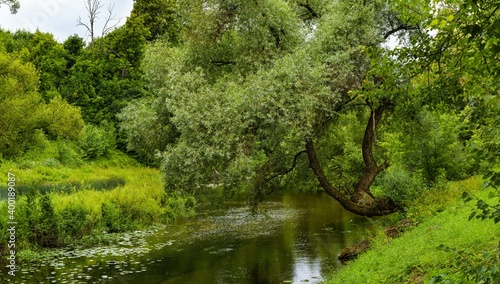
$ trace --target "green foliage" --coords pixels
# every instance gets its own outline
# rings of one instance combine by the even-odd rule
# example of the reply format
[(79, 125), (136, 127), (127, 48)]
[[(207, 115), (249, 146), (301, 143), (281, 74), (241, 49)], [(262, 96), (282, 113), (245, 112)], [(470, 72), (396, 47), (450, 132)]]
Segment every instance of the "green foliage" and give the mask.
[[(396, 1), (399, 13), (406, 19), (411, 20), (412, 24), (426, 28), (433, 29), (433, 35), (416, 31), (408, 34), (411, 45), (400, 49), (396, 52), (412, 77), (418, 74), (425, 74), (426, 82), (422, 88), (428, 91), (425, 95), (434, 101), (438, 100), (467, 110), (468, 138), (472, 138), (471, 145), (476, 150), (475, 154), (483, 164), (489, 164), (480, 169), (494, 184), (499, 178), (497, 167), (499, 154), (498, 139), (498, 128), (500, 104), (498, 98), (499, 83), (497, 79), (499, 68), (499, 40), (498, 25), (500, 21), (500, 16), (498, 12), (498, 3), (491, 1), (463, 0), (465, 1), (446, 1), (441, 5), (429, 5), (424, 1), (417, 1), (410, 3), (403, 1)], [(410, 6), (410, 9), (400, 9), (402, 5)], [(416, 13), (408, 11), (420, 11)]]
[(35, 237), (40, 245), (44, 247), (57, 247), (59, 244), (59, 228), (60, 220), (54, 212), (54, 208), (53, 206), (51, 197), (48, 195), (43, 195), (39, 202), (40, 218), (34, 222), (36, 222), (35, 233)]
[[(497, 203), (498, 204), (492, 205), (488, 204), (488, 203), (481, 199), (479, 199), (468, 192), (464, 192), (462, 196), (464, 202), (470, 202), (474, 200), (477, 201), (476, 206), (473, 210), (469, 217), (469, 222), (473, 218), (484, 220), (487, 219), (493, 219), (495, 224), (500, 222), (500, 198)], [(495, 194), (491, 192), (489, 197), (491, 198), (500, 196), (499, 193)]]
[(44, 110), (45, 114), (46, 126), (45, 128), (49, 134), (55, 137), (60, 137), (75, 140), (79, 137), (84, 127), (84, 122), (81, 116), (80, 109), (70, 105), (67, 101), (63, 100), (59, 95), (50, 100), (50, 102), (46, 105)]
[[(180, 217), (193, 215), (196, 204), (196, 200), (192, 196), (182, 195), (167, 195), (162, 185), (161, 176), (159, 170), (138, 167), (132, 162), (119, 157), (109, 157), (109, 159), (121, 160), (120, 166), (109, 167), (106, 163), (99, 162), (85, 163), (79, 167), (71, 169), (62, 167), (54, 168), (48, 168), (37, 163), (34, 167), (28, 170), (19, 169), (17, 164), (9, 161), (8, 165), (2, 164), (2, 170), (5, 166), (19, 177), (15, 188), (21, 190), (24, 185), (28, 185), (28, 191), (20, 192), (16, 199), (16, 220), (19, 224), (16, 228), (16, 242), (21, 249), (36, 249), (42, 247), (60, 247), (86, 239), (98, 238), (105, 232), (119, 232), (142, 229), (156, 223), (163, 223)], [(44, 184), (48, 181), (54, 183), (56, 187), (61, 187), (75, 180), (81, 181), (82, 185), (78, 184), (61, 193), (56, 190), (46, 194), (41, 194), (44, 190)], [(123, 180), (111, 189), (103, 190), (104, 183), (111, 183), (117, 180)], [(7, 222), (0, 222), (0, 236), (5, 236)], [(2, 238), (0, 242), (0, 254), (6, 247), (8, 238)], [(7, 202), (4, 198), (0, 203), (0, 210), (7, 212)], [(95, 180), (97, 174), (104, 179), (100, 181)]]
[(96, 159), (109, 153), (109, 152), (115, 145), (115, 136), (114, 129), (111, 125), (95, 126), (91, 125), (87, 125), (84, 129), (83, 133), (78, 141), (78, 146), (81, 150), (81, 154), (83, 159), (87, 160), (91, 160)]
[(185, 13), (184, 19), (189, 20), (185, 25), (183, 36), (185, 47), (189, 50), (188, 59), (194, 68), (199, 67), (207, 70), (209, 76), (217, 76), (235, 71), (245, 73), (255, 69), (261, 64), (267, 64), (276, 57), (292, 50), (300, 41), (300, 22), (287, 1), (278, 0), (266, 1), (216, 1), (198, 1), (186, 3), (186, 7), (191, 7)]
[[(476, 178), (472, 181), (450, 183), (448, 188), (444, 193), (431, 190), (427, 194), (415, 199), (413, 203), (408, 206), (413, 215), (409, 218), (419, 220), (419, 225), (396, 239), (388, 239), (382, 232), (376, 237), (370, 250), (363, 254), (357, 259), (331, 276), (325, 283), (416, 283), (443, 280), (435, 283), (496, 283), (494, 282), (479, 282), (484, 279), (493, 276), (497, 273), (495, 269), (488, 270), (498, 266), (498, 238), (500, 232), (492, 222), (482, 222), (478, 220), (467, 221), (471, 207), (463, 205), (460, 196), (464, 189), (475, 192), (482, 198), (487, 198), (487, 191), (476, 192), (481, 186)], [(433, 207), (441, 209), (430, 214), (426, 211)], [(455, 250), (444, 247), (459, 248)]]
[(67, 52), (60, 43), (55, 40), (52, 34), (36, 31), (30, 41), (28, 45), (22, 54), (23, 61), (32, 63), (37, 69), (40, 81), (39, 92), (47, 103), (51, 97), (49, 92), (59, 90), (62, 80), (64, 77), (68, 63), (67, 62)]
[(489, 252), (485, 251), (481, 256), (476, 253), (472, 253), (465, 249), (457, 249), (443, 245), (439, 246), (438, 248), (455, 256), (452, 258), (453, 262), (452, 266), (457, 267), (459, 272), (451, 274), (443, 273), (433, 276), (428, 283), (454, 283), (458, 282), (463, 283), (493, 283), (491, 284), (499, 283), (500, 275), (500, 244), (496, 251)]
[(0, 53), (0, 72), (2, 75), (0, 78), (0, 126), (2, 129), (2, 134), (0, 134), (0, 151), (5, 157), (14, 156), (22, 152), (29, 144), (35, 134), (35, 129), (42, 127), (43, 114), (42, 109), (43, 103), (39, 95), (36, 91), (38, 86), (38, 78), (35, 70), (31, 64), (24, 64), (14, 57), (4, 53)]
[(403, 166), (399, 164), (395, 164), (385, 171), (381, 176), (377, 178), (377, 184), (383, 191), (383, 193), (389, 197), (397, 204), (401, 207), (404, 207), (415, 198), (421, 195), (425, 195), (429, 188), (421, 174), (411, 172)]
[[(143, 56), (148, 31), (143, 25), (141, 18), (129, 18), (124, 26), (114, 30), (103, 38), (96, 39), (93, 46), (81, 50), (81, 38), (69, 38), (65, 43), (65, 47), (73, 61), (68, 63), (67, 75), (63, 77), (60, 89), (62, 97), (72, 105), (80, 107), (84, 121), (91, 124), (98, 125), (104, 120), (117, 125), (118, 121), (115, 115), (132, 100), (144, 96), (147, 92), (142, 70), (140, 67)], [(122, 144), (122, 138), (119, 133), (118, 142)]]
[(57, 159), (63, 164), (69, 167), (76, 167), (81, 165), (82, 163), (82, 158), (79, 152), (77, 147), (74, 142), (71, 142), (60, 139), (58, 139), (56, 143), (57, 143)]
[(406, 110), (402, 114), (404, 120), (393, 123), (394, 130), (385, 134), (383, 145), (388, 151), (391, 158), (391, 164), (400, 166), (406, 171), (421, 176), (428, 183), (434, 183), (442, 179), (455, 180), (464, 178), (469, 171), (470, 165), (467, 159), (468, 155), (458, 137), (460, 128), (459, 116), (443, 111), (430, 111), (425, 107), (413, 113)]
[(135, 0), (132, 12), (131, 13), (131, 18), (142, 17), (144, 22), (144, 25), (150, 32), (146, 39), (146, 40), (151, 41), (160, 38), (165, 38), (172, 43), (177, 43), (180, 39), (181, 20), (179, 16), (180, 15), (178, 0)]
[(162, 200), (162, 202), (167, 209), (164, 212), (162, 217), (166, 220), (174, 220), (180, 217), (184, 217), (195, 209), (197, 204), (196, 199), (191, 195), (182, 195), (174, 193), (172, 194), (166, 194)]
[[(151, 134), (132, 130), (132, 118), (148, 112), (147, 125), (160, 115), (167, 119), (153, 129), (171, 125), (178, 135), (171, 145), (167, 146), (163, 154), (163, 167), (167, 189), (190, 190), (207, 185), (224, 183), (227, 188), (239, 186), (243, 183), (282, 177), (293, 161), (294, 156), (303, 149), (305, 139), (322, 135), (338, 109), (344, 102), (353, 101), (348, 91), (360, 87), (368, 62), (359, 45), (371, 45), (377, 41), (374, 13), (371, 6), (353, 5), (343, 2), (328, 8), (337, 15), (322, 19), (315, 36), (309, 40), (300, 29), (301, 21), (289, 3), (281, 1), (267, 1), (252, 3), (233, 1), (229, 3), (209, 2), (205, 10), (193, 3), (192, 20), (184, 30), (186, 45), (173, 47), (161, 41), (150, 46), (146, 54), (145, 67), (155, 98), (152, 102), (164, 105), (148, 108), (143, 100), (127, 110), (123, 126), (133, 133), (151, 137), (152, 142), (156, 140)], [(355, 39), (351, 36), (340, 31), (348, 28), (355, 30), (359, 37)], [(264, 6), (269, 8), (265, 14), (260, 13)], [(355, 15), (351, 15), (353, 7), (357, 9)], [(278, 31), (279, 36), (273, 34), (273, 30)], [(354, 146), (349, 151), (354, 154)]]
[(85, 45), (85, 43), (83, 39), (77, 35), (75, 35), (68, 37), (63, 43), (63, 47), (67, 52), (67, 65), (66, 69), (68, 70), (75, 64), (78, 57), (83, 51), (83, 49)]
[(102, 221), (104, 226), (108, 231), (110, 233), (122, 232), (130, 228), (123, 227), (131, 222), (128, 220), (119, 220), (124, 219), (122, 210), (113, 203), (111, 202), (109, 203), (103, 203), (101, 207), (102, 215)]
[(95, 224), (92, 223), (96, 220), (90, 220), (91, 216), (89, 211), (85, 208), (83, 208), (77, 204), (73, 203), (68, 205), (57, 214), (60, 216), (61, 223), (59, 224), (61, 232), (60, 238), (63, 238), (62, 243), (66, 244), (71, 242), (71, 240), (81, 238), (92, 233), (92, 229), (94, 228)]
[(365, 112), (362, 110), (347, 112), (337, 116), (335, 119), (336, 121), (330, 125), (320, 143), (317, 147), (319, 152), (323, 157), (324, 168), (328, 173), (332, 173), (331, 180), (338, 188), (345, 188), (356, 183), (364, 170), (364, 164), (360, 146), (363, 140), (364, 129), (368, 118)]
[(144, 98), (131, 103), (118, 114), (120, 121), (120, 130), (126, 134), (127, 140), (127, 150), (136, 152), (140, 160), (147, 164), (159, 165), (158, 156), (159, 152), (165, 151), (168, 145), (174, 142), (179, 134), (170, 121), (171, 115), (165, 108), (164, 104), (160, 103), (157, 98)]
[[(15, 156), (20, 154), (30, 146), (36, 144), (38, 130), (42, 129), (54, 138), (60, 136), (66, 138), (73, 139), (77, 138), (84, 124), (79, 110), (71, 106), (55, 93), (49, 103), (45, 103), (37, 91), (38, 87), (38, 78), (36, 71), (32, 65), (28, 63), (24, 64), (14, 56), (2, 53), (0, 53), (0, 68), (3, 75), (0, 79), (0, 87), (1, 93), (0, 97), (1, 107), (0, 124), (4, 130), (0, 136), (0, 151), (4, 156), (9, 157)], [(31, 115), (24, 115), (27, 113)]]

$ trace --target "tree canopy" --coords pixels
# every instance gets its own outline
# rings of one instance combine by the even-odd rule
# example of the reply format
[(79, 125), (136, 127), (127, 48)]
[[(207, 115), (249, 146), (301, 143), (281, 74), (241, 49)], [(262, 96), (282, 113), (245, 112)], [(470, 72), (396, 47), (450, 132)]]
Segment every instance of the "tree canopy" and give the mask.
[[(254, 192), (257, 197), (304, 171), (299, 168), (311, 168), (318, 183), (347, 209), (362, 215), (381, 215), (393, 212), (399, 207), (386, 196), (374, 196), (370, 189), (374, 183), (393, 188), (400, 177), (417, 176), (418, 184), (433, 184), (443, 178), (456, 179), (471, 173), (474, 162), (464, 163), (471, 148), (478, 147), (479, 140), (496, 141), (486, 135), (478, 120), (470, 118), (480, 109), (487, 108), (494, 114), (499, 111), (486, 105), (499, 101), (495, 95), (477, 97), (477, 93), (494, 94), (496, 89), (487, 90), (479, 84), (494, 87), (495, 69), (496, 5), (491, 3), (479, 6), (478, 2), (449, 3), (434, 5), (418, 1), (407, 3), (403, 1), (360, 3), (353, 1), (225, 1), (191, 1), (182, 12), (185, 16), (180, 44), (173, 45), (164, 39), (151, 44), (146, 52), (145, 71), (155, 97), (130, 104), (121, 114), (122, 128), (130, 135), (129, 148), (138, 149), (147, 144), (148, 153), (160, 152), (167, 190), (185, 190), (215, 185), (231, 188), (244, 187)], [(138, 114), (142, 121), (156, 132), (139, 131)], [(387, 41), (393, 37), (399, 40), (399, 46), (388, 48)], [(386, 194), (397, 200), (398, 194), (387, 189)], [(469, 117), (469, 123), (458, 122), (465, 116)], [(496, 115), (488, 115), (489, 126)], [(487, 64), (473, 63), (482, 61), (484, 56)], [(470, 52), (471, 46), (481, 52)], [(399, 186), (409, 180), (398, 181)]]
[[(5, 71), (2, 83), (6, 112), (12, 112), (17, 104), (35, 111), (32, 118), (18, 117), (16, 130), (2, 138), (4, 156), (23, 152), (23, 143), (12, 142), (32, 139), (38, 130), (53, 138), (79, 139), (79, 145), (88, 150), (84, 157), (96, 157), (113, 147), (126, 148), (143, 162), (163, 168), (166, 191), (190, 191), (216, 186), (250, 192), (256, 200), (278, 188), (292, 184), (323, 189), (350, 211), (368, 216), (389, 214), (403, 207), (406, 200), (445, 180), (459, 179), (481, 172), (494, 184), (500, 183), (498, 125), (500, 121), (500, 102), (498, 97), (499, 5), (494, 1), (479, 0), (443, 1), (374, 1), (370, 2), (309, 0), (207, 1), (163, 0), (137, 1), (130, 16), (124, 25), (92, 40), (90, 45), (76, 35), (59, 44), (49, 33), (18, 31), (14, 33), (0, 31), (0, 50)], [(15, 126), (5, 117), (5, 127)], [(21, 148), (12, 151), (14, 143)]]

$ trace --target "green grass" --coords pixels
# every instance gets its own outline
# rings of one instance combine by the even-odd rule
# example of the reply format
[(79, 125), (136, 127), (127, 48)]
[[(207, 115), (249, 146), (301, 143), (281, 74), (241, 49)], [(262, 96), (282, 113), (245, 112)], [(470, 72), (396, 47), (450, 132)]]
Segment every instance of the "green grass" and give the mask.
[(429, 192), (415, 201), (406, 214), (410, 217), (419, 221), (419, 225), (396, 239), (390, 239), (380, 234), (374, 239), (374, 243), (371, 249), (330, 277), (325, 283), (457, 283), (478, 283), (477, 280), (467, 280), (463, 273), (467, 270), (479, 269), (482, 265), (486, 268), (493, 265), (493, 261), (497, 261), (498, 257), (485, 258), (483, 254), (486, 252), (493, 256), (498, 254), (500, 235), (500, 224), (494, 224), (493, 220), (482, 220), (475, 219), (467, 221), (474, 204), (464, 204), (460, 197), (461, 193), (466, 190), (475, 192), (477, 196), (492, 204), (498, 200), (488, 199), (488, 190), (479, 190), (481, 182), (477, 177), (466, 181), (450, 183), (449, 187), (439, 192)]
[[(16, 231), (16, 244), (24, 249), (35, 250), (45, 247), (59, 247), (86, 240), (90, 244), (107, 233), (111, 233), (142, 229), (155, 224), (164, 223), (176, 218), (193, 214), (195, 205), (194, 197), (168, 194), (164, 191), (161, 172), (157, 169), (145, 167), (121, 152), (113, 150), (106, 156), (94, 161), (81, 161), (76, 153), (69, 160), (78, 162), (70, 166), (60, 161), (58, 148), (62, 142), (51, 141), (37, 154), (32, 151), (21, 157), (13, 160), (3, 160), (0, 169), (0, 188), (5, 191), (9, 172), (16, 176), (16, 189), (20, 189), (16, 198), (15, 220), (18, 224)], [(0, 255), (5, 253), (8, 238), (6, 228), (8, 215), (7, 202), (4, 198), (0, 203), (0, 237)]]

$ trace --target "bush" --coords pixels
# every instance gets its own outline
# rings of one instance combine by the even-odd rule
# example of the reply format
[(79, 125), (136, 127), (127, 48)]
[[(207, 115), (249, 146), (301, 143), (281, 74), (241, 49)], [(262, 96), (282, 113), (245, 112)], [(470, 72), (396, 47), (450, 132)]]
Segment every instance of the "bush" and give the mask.
[(61, 137), (69, 139), (76, 140), (84, 127), (84, 122), (81, 116), (80, 110), (76, 107), (71, 105), (59, 96), (56, 96), (50, 100), (49, 104), (45, 105), (45, 117), (48, 126), (46, 128), (47, 132), (53, 137)]
[(63, 164), (66, 166), (72, 167), (76, 167), (81, 165), (82, 164), (82, 160), (80, 154), (75, 150), (76, 146), (71, 146), (74, 145), (67, 141), (63, 140), (58, 140), (57, 143), (57, 148), (58, 160)]
[(104, 125), (104, 127), (89, 125), (85, 126), (85, 127), (82, 135), (78, 142), (78, 145), (81, 150), (82, 154), (82, 158), (86, 160), (93, 160), (105, 155), (113, 148), (115, 147), (115, 135), (114, 131), (111, 126)]
[[(71, 239), (76, 238), (80, 238), (91, 233), (94, 226), (89, 222), (89, 218), (90, 212), (89, 212), (77, 204), (70, 204), (62, 210), (59, 214), (61, 217), (61, 229), (64, 234), (61, 235)], [(67, 243), (65, 239), (63, 243)]]
[(123, 213), (121, 209), (112, 202), (102, 203), (101, 211), (102, 215), (102, 223), (103, 225), (109, 233), (115, 233), (124, 231), (127, 226), (124, 222)]
[[(80, 244), (88, 245), (95, 241), (99, 242), (103, 232), (111, 233), (142, 229), (157, 222), (165, 222), (177, 217), (192, 215), (196, 202), (192, 196), (173, 194), (167, 196), (162, 185), (160, 172), (156, 169), (129, 166), (130, 161), (123, 160), (127, 168), (116, 167), (108, 168), (100, 166), (101, 161), (76, 169), (50, 168), (38, 165), (28, 172), (19, 169), (15, 170), (17, 176), (30, 178), (15, 186), (18, 193), (16, 203), (16, 220), (18, 224), (16, 228), (16, 242), (22, 250), (36, 250), (45, 247), (59, 247), (80, 241)], [(0, 256), (7, 248), (7, 221), (8, 215), (0, 215)], [(0, 200), (0, 210), (7, 213), (6, 200)], [(15, 169), (15, 163), (11, 161), (3, 165)], [(100, 175), (100, 180), (90, 180), (96, 173)], [(47, 160), (46, 156), (42, 153), (40, 160)], [(75, 179), (81, 182), (74, 183)], [(57, 147), (52, 147), (55, 152)]]
[(392, 164), (401, 164), (410, 172), (420, 171), (420, 173), (427, 183), (437, 183), (443, 178), (450, 180), (459, 180), (465, 178), (471, 166), (469, 162), (468, 155), (462, 143), (459, 139), (459, 129), (460, 123), (458, 115), (451, 113), (432, 111), (422, 107), (412, 120), (398, 125), (394, 133), (384, 133), (384, 140), (383, 145), (387, 150)]
[(405, 206), (408, 201), (419, 195), (428, 188), (421, 174), (417, 173), (411, 173), (402, 166), (400, 165), (393, 165), (377, 178), (377, 185), (381, 186), (384, 193), (400, 206)]
[(40, 218), (38, 221), (38, 226), (36, 231), (36, 235), (37, 243), (44, 247), (57, 247), (59, 244), (59, 219), (54, 212), (54, 209), (50, 195), (46, 194), (41, 198), (40, 203)]
[(165, 207), (165, 210), (163, 216), (166, 220), (171, 220), (175, 219), (179, 217), (187, 216), (193, 213), (196, 207), (196, 200), (193, 196), (189, 195), (182, 195), (174, 193), (165, 193), (164, 200), (161, 200)]

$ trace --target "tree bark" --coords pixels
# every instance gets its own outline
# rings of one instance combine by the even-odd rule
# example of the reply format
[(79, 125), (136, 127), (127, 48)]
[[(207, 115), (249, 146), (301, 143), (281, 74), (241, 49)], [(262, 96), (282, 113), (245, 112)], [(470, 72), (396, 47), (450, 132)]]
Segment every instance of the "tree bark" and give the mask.
[(321, 185), (327, 193), (335, 199), (347, 210), (360, 215), (369, 217), (376, 216), (381, 216), (393, 213), (399, 209), (390, 200), (379, 198), (375, 198), (369, 190), (377, 174), (388, 167), (387, 161), (378, 166), (373, 155), (373, 147), (377, 125), (381, 118), (384, 111), (384, 106), (382, 105), (372, 111), (365, 132), (362, 147), (362, 152), (365, 165), (365, 169), (363, 174), (356, 185), (352, 196), (347, 196), (331, 184), (325, 174), (317, 157), (312, 139), (306, 140), (306, 150), (310, 162), (310, 166)]

